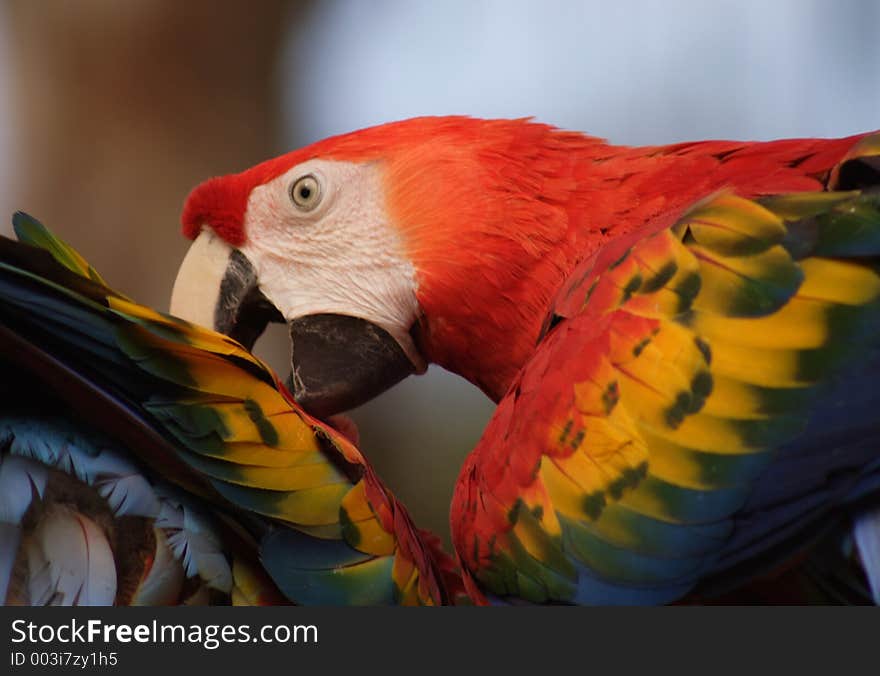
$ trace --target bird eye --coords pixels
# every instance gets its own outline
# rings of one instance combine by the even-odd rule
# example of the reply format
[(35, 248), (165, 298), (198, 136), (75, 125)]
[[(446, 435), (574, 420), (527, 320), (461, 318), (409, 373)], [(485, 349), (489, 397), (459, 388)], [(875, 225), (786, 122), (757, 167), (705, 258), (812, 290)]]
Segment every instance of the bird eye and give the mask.
[(295, 206), (301, 210), (305, 211), (309, 211), (315, 208), (321, 200), (321, 193), (320, 186), (315, 176), (309, 174), (299, 178), (291, 185), (290, 192), (290, 196)]

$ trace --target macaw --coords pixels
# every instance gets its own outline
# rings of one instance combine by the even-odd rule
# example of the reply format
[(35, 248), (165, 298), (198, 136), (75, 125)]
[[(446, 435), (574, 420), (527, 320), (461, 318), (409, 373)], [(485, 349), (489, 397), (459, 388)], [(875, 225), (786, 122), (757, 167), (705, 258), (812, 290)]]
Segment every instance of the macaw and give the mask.
[(13, 217), (19, 242), (0, 237), (0, 531), (0, 603), (54, 605), (287, 604), (442, 604), (452, 600), (459, 585), (452, 560), (443, 553), (436, 537), (415, 528), (405, 510), (383, 486), (352, 441), (336, 429), (304, 413), (266, 365), (229, 338), (143, 306), (112, 290), (79, 254), (22, 212)]
[(414, 118), (326, 139), (236, 174), (209, 179), (191, 192), (182, 211), (183, 232), (194, 241), (180, 269), (172, 296), (172, 313), (227, 334), (250, 347), (270, 320), (288, 323), (292, 345), (289, 387), (298, 402), (317, 417), (346, 411), (433, 362), (469, 380), (499, 405), (481, 439), (463, 465), (451, 508), (452, 538), (468, 591), (479, 602), (626, 604), (709, 601), (766, 581), (783, 601), (782, 589), (813, 580), (825, 599), (880, 601), (880, 388), (875, 384), (880, 372), (880, 134), (764, 142), (710, 141), (632, 148), (527, 120), (486, 120), (455, 116)]

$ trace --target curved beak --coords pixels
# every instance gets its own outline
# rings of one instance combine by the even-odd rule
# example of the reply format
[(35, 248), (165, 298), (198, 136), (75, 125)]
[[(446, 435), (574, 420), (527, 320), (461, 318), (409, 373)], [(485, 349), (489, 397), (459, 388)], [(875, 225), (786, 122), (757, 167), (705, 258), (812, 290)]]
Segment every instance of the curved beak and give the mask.
[(181, 265), (173, 288), (170, 309), (171, 314), (230, 336), (250, 350), (270, 322), (288, 322), (291, 339), (291, 372), (286, 383), (297, 401), (312, 415), (324, 417), (352, 408), (364, 403), (418, 370), (394, 337), (382, 328), (366, 320), (351, 316), (319, 312), (287, 319), (261, 290), (255, 266), (240, 250), (234, 249), (209, 229), (203, 229), (191, 246)]
[(250, 350), (269, 322), (284, 322), (282, 315), (260, 290), (254, 267), (243, 254), (209, 231), (203, 231), (194, 242), (181, 265), (172, 292), (170, 307), (171, 314), (228, 335)]

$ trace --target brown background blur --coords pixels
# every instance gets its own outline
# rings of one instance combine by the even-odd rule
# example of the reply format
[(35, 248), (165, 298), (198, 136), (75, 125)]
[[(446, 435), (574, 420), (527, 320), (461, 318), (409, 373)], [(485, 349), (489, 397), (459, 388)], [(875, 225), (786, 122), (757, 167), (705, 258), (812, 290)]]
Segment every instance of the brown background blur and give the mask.
[[(177, 0), (79, 0), (75, 2), (14, 0), (4, 3), (11, 155), (13, 168), (5, 189), (11, 209), (27, 210), (76, 247), (114, 286), (146, 304), (166, 309), (176, 271), (189, 243), (179, 233), (179, 210), (189, 190), (207, 177), (237, 171), (284, 151), (283, 129), (297, 126), (296, 105), (282, 118), (279, 60), (285, 46), (295, 44), (313, 9), (314, 2)], [(413, 425), (402, 410), (408, 399), (405, 391), (390, 393), (385, 400), (355, 414), (368, 455), (421, 524), (447, 536), (447, 506), (459, 464), (476, 439), (492, 407), (480, 393), (468, 392), (475, 405), (455, 423), (437, 418), (444, 435), (407, 436)], [(280, 372), (287, 373), (287, 338), (282, 326), (274, 328), (256, 347)], [(295, 69), (285, 75), (284, 87), (298, 88)], [(422, 407), (421, 417), (443, 414)], [(3, 233), (10, 232), (4, 215)]]
[[(544, 121), (605, 136), (622, 143), (658, 143), (705, 137), (835, 136), (880, 127), (880, 3), (872, 1), (744, 0), (736, 3), (603, 1), (451, 0), (441, 3), (386, 0), (263, 1), (157, 0), (0, 0), (0, 232), (9, 233), (7, 216), (14, 208), (28, 211), (72, 243), (115, 286), (142, 302), (164, 309), (187, 242), (179, 235), (179, 210), (188, 191), (206, 177), (235, 171), (326, 135), (420, 114), (463, 114), (504, 117), (537, 116)], [(361, 428), (363, 450), (420, 523), (447, 535), (447, 508), (458, 466), (477, 438), (493, 407), (479, 391), (433, 367), (426, 377), (410, 379), (354, 415)], [(287, 339), (281, 329), (260, 341), (256, 349), (280, 370), (286, 370)]]

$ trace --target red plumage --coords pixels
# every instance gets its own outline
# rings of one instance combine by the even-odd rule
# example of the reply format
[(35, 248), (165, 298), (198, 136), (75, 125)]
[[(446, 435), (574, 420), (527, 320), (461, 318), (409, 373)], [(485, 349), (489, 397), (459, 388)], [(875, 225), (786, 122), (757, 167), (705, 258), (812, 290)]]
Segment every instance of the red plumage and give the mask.
[[(311, 158), (380, 164), (383, 170), (385, 210), (399, 232), (415, 272), (420, 316), (413, 335), (423, 357), (469, 379), (500, 405), (477, 450), (465, 463), (451, 510), (457, 550), (468, 571), (482, 570), (496, 553), (510, 551), (515, 526), (526, 530), (529, 517), (541, 521), (550, 532), (554, 526), (541, 508), (548, 501), (536, 476), (543, 460), (555, 455), (547, 446), (549, 423), (575, 407), (571, 383), (607, 384), (608, 363), (637, 349), (638, 341), (656, 328), (652, 319), (596, 314), (578, 319), (537, 346), (552, 317), (575, 317), (584, 307), (584, 283), (613, 268), (635, 244), (672, 226), (689, 206), (727, 189), (745, 198), (824, 190), (834, 170), (865, 134), (839, 139), (799, 139), (764, 142), (706, 141), (643, 147), (614, 146), (589, 136), (523, 120), (483, 120), (459, 117), (410, 119), (331, 138), (264, 163), (237, 175), (209, 181), (192, 192), (184, 212), (184, 230), (191, 238), (207, 223), (234, 246), (247, 240), (244, 224), (250, 190)], [(668, 241), (658, 238), (621, 266), (620, 275), (605, 276), (594, 290), (593, 307), (613, 308), (623, 290), (613, 285), (629, 268), (651, 270), (651, 260), (666, 257)], [(624, 448), (613, 461), (627, 482), (640, 475), (641, 468)], [(564, 340), (565, 355), (603, 355), (602, 359), (571, 359), (561, 366), (554, 346)], [(553, 548), (535, 534), (517, 534), (535, 548)], [(594, 412), (579, 409), (574, 417), (585, 430)], [(650, 299), (636, 299), (629, 308), (635, 312)], [(465, 581), (473, 593), (478, 593), (466, 570)], [(548, 596), (567, 599), (569, 591)]]
[(242, 173), (207, 181), (191, 192), (183, 212), (183, 232), (192, 239), (207, 224), (235, 247), (246, 241), (243, 220), (250, 191), (311, 157), (354, 162), (381, 161), (386, 169), (387, 205), (396, 226), (400, 228), (417, 272), (418, 299), (424, 314), (417, 339), (425, 357), (473, 381), (497, 402), (534, 348), (549, 301), (577, 264), (606, 244), (662, 216), (674, 217), (690, 204), (721, 189), (730, 188), (745, 196), (820, 189), (829, 172), (862, 135), (839, 139), (802, 139), (765, 142), (706, 141), (643, 147), (614, 146), (596, 138), (526, 120), (486, 120), (455, 116), (413, 118), (329, 138), (260, 164)]

